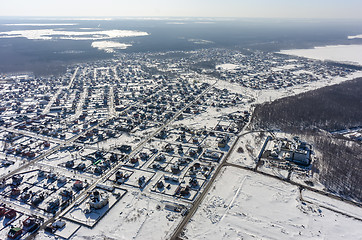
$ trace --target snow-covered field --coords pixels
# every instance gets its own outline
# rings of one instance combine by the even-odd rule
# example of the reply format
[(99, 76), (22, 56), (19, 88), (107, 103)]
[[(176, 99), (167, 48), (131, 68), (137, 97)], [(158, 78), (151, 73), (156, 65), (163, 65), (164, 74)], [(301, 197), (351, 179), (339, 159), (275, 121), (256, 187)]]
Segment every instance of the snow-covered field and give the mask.
[(226, 64), (217, 65), (216, 68), (217, 69), (222, 68), (220, 69), (227, 70), (235, 70), (235, 69), (240, 67), (239, 65), (226, 63)]
[(227, 162), (237, 164), (247, 167), (254, 168), (256, 164), (256, 160), (262, 146), (265, 140), (265, 134), (263, 135), (259, 132), (255, 132), (257, 133), (248, 133), (242, 136), (236, 144), (236, 145), (233, 151), (230, 155)]
[(231, 167), (226, 167), (206, 197), (186, 228), (184, 239), (289, 239), (361, 239), (362, 233), (362, 224), (361, 222), (312, 204), (304, 204), (299, 201), (299, 191), (297, 187), (290, 184), (249, 171)]
[(215, 42), (211, 41), (202, 39), (188, 39), (189, 42), (192, 42), (196, 44), (211, 44)]
[(175, 121), (175, 124), (179, 124), (189, 126), (193, 128), (199, 129), (206, 128), (212, 128), (216, 126), (219, 120), (220, 116), (221, 116), (240, 111), (240, 106), (236, 107), (222, 108), (210, 107), (207, 107), (205, 111), (200, 114), (196, 115), (192, 115), (188, 117), (186, 117), (182, 120)]
[(333, 199), (329, 197), (312, 192), (313, 191), (304, 190), (303, 193), (303, 199), (307, 201), (313, 202), (313, 203), (322, 207), (324, 207), (340, 211), (354, 217), (362, 219), (362, 208), (355, 207), (348, 203), (339, 201), (340, 200)]

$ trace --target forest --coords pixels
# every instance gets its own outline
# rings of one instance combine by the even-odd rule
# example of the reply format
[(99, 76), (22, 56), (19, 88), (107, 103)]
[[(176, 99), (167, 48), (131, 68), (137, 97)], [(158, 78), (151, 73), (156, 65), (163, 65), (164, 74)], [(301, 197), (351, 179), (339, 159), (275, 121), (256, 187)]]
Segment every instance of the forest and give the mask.
[(362, 78), (358, 78), (341, 84), (326, 87), (294, 96), (283, 98), (270, 103), (266, 103), (256, 106), (253, 116), (253, 126), (261, 128), (279, 128), (285, 131), (293, 131), (306, 130), (315, 128), (319, 128), (328, 131), (334, 131), (354, 127), (362, 126)]
[(319, 156), (318, 161), (314, 163), (320, 173), (319, 177), (321, 182), (325, 185), (328, 190), (347, 198), (362, 202), (362, 174), (362, 142), (354, 141), (338, 136), (332, 135), (330, 132), (343, 129), (362, 126), (362, 78), (359, 78), (336, 85), (326, 87), (297, 95), (279, 99), (273, 102), (256, 105), (250, 127), (254, 129), (277, 129), (285, 132), (303, 136), (311, 141), (315, 150)]

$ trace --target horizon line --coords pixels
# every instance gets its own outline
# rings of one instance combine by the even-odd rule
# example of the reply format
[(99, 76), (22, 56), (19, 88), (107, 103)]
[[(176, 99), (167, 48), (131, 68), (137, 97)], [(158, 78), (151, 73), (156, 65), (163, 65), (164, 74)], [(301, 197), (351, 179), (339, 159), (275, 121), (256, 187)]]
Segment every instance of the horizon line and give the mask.
[(73, 18), (77, 19), (88, 18), (100, 18), (112, 20), (115, 19), (140, 19), (144, 18), (151, 19), (178, 19), (182, 20), (193, 19), (210, 19), (214, 20), (223, 19), (230, 19), (234, 20), (241, 19), (266, 19), (271, 20), (269, 19), (276, 20), (361, 20), (362, 22), (362, 18), (348, 18), (342, 17), (338, 18), (331, 18), (319, 17), (321, 18), (313, 17), (237, 17), (233, 16), (229, 17), (223, 16), (214, 17), (206, 16), (99, 16), (92, 15), (76, 16), (68, 16), (64, 15), (50, 16), (23, 15), (10, 15), (8, 16), (0, 16), (0, 18)]

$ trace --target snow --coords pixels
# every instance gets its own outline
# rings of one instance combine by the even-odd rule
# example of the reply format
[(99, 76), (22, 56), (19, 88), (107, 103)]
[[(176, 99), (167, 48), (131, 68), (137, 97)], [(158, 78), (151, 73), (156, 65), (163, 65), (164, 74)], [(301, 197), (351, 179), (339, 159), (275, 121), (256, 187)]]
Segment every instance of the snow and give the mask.
[(303, 199), (307, 201), (309, 201), (319, 206), (324, 207), (338, 211), (341, 211), (351, 216), (362, 219), (362, 208), (357, 207), (350, 204), (346, 202), (342, 202), (338, 200), (322, 195), (316, 193), (311, 191), (305, 190), (303, 192)]
[(308, 83), (306, 84), (300, 85), (296, 85), (292, 87), (283, 89), (273, 90), (275, 89), (265, 90), (259, 90), (253, 92), (256, 93), (256, 103), (261, 103), (269, 101), (272, 101), (281, 98), (296, 95), (305, 92), (332, 85), (341, 83), (346, 81), (355, 79), (356, 78), (362, 77), (362, 71), (358, 71), (351, 74), (346, 78), (347, 77), (336, 77), (329, 79), (325, 79)]
[(109, 53), (114, 52), (115, 49), (125, 49), (128, 47), (133, 46), (130, 44), (128, 44), (111, 41), (96, 41), (92, 43), (92, 47), (97, 49), (102, 50)]
[(297, 187), (282, 181), (267, 177), (253, 172), (231, 167), (226, 167), (215, 183), (213, 188), (203, 201), (194, 216), (186, 227), (185, 236), (188, 239), (343, 239), (359, 239), (362, 233), (361, 222), (337, 213), (324, 209), (312, 204), (304, 204), (299, 201), (299, 192)]
[(293, 64), (289, 64), (287, 65), (276, 67), (271, 68), (271, 71), (277, 71), (288, 70), (292, 70), (300, 66)]
[(197, 21), (199, 22), (195, 22), (193, 23), (200, 24), (213, 24), (216, 22), (208, 21)]
[(256, 164), (256, 160), (262, 146), (265, 140), (265, 137), (261, 138), (259, 137), (261, 133), (248, 133), (239, 138), (239, 139), (234, 149), (231, 153), (228, 159), (228, 162), (231, 163), (238, 164), (246, 167), (253, 168), (254, 168)]
[(99, 17), (95, 18), (85, 17), (43, 17), (39, 18), (33, 18), (33, 20), (42, 20), (40, 21), (46, 20), (67, 21), (69, 20), (74, 21), (110, 21), (114, 19), (112, 18), (105, 18)]
[(72, 26), (77, 25), (79, 24), (71, 23), (40, 23), (42, 24), (38, 23), (39, 24), (31, 23), (20, 23), (18, 24), (3, 24), (1, 25), (8, 26)]
[(357, 38), (362, 38), (362, 34), (358, 34), (360, 35), (348, 36), (348, 39), (357, 39), (355, 38), (359, 39)]
[(186, 23), (184, 22), (168, 22), (165, 24), (178, 25), (183, 25)]
[(37, 29), (35, 30), (17, 30), (4, 32), (0, 32), (0, 38), (10, 38), (23, 37), (32, 40), (55, 40), (59, 39), (66, 40), (100, 40), (116, 38), (127, 37), (145, 36), (150, 35), (146, 32), (127, 30), (116, 30), (94, 31), (84, 31), (80, 32), (72, 31), (67, 31), (52, 29)]
[[(359, 65), (362, 65), (362, 57), (360, 53), (362, 52), (362, 45), (331, 45), (323, 47), (316, 47), (312, 49), (305, 49), (283, 50), (279, 53), (290, 55), (294, 55), (309, 58), (321, 60), (328, 60), (340, 62), (351, 63)], [(358, 35), (357, 37), (362, 37), (362, 35)]]
[(217, 65), (216, 68), (216, 69), (220, 68), (224, 70), (234, 70), (239, 67), (239, 65), (226, 63), (226, 64)]
[(220, 116), (221, 116), (236, 112), (240, 110), (240, 106), (224, 108), (221, 108), (208, 106), (204, 111), (197, 115), (193, 114), (190, 116), (185, 117), (183, 120), (177, 120), (176, 119), (175, 124), (179, 124), (189, 126), (196, 129), (208, 128), (212, 128), (215, 127), (220, 120)]
[[(69, 221), (65, 221), (66, 223), (66, 225), (62, 228), (58, 230), (57, 229), (56, 235), (61, 237), (65, 239), (67, 239), (75, 232), (80, 228), (80, 225), (77, 224)], [(63, 219), (62, 221), (64, 221)]]
[[(347, 239), (357, 239), (362, 233), (360, 222), (327, 209), (333, 209), (353, 216), (362, 217), (361, 209), (356, 210), (342, 202), (309, 192), (303, 192), (303, 196), (306, 201), (313, 202), (304, 204), (300, 202), (298, 188), (290, 184), (249, 171), (236, 168), (226, 167), (214, 184), (214, 189), (210, 191), (188, 226), (186, 236), (190, 239), (247, 239), (251, 238), (262, 239), (334, 239), (343, 237)], [(140, 175), (132, 175), (133, 184), (123, 185), (129, 191), (92, 230), (83, 227), (70, 239), (128, 239), (132, 237), (136, 239), (169, 239), (176, 226), (181, 220), (181, 214), (165, 210), (161, 202), (165, 199), (182, 202), (166, 195), (150, 193), (151, 183), (143, 190), (135, 190), (131, 185), (137, 186), (137, 180)], [(199, 129), (216, 126), (220, 116), (250, 108), (252, 98), (262, 102), (303, 92), (328, 85), (334, 84), (362, 75), (361, 71), (347, 77), (336, 77), (285, 89), (260, 91), (243, 87), (237, 84), (221, 80), (215, 84), (215, 88), (226, 89), (233, 93), (239, 93), (243, 95), (243, 103), (232, 107), (218, 107), (204, 106), (200, 114), (185, 114), (185, 119), (173, 123), (174, 125), (183, 124), (189, 127)], [(255, 160), (266, 137), (257, 132), (247, 134), (242, 136), (228, 159), (228, 163), (234, 163), (251, 168), (255, 167)], [(108, 150), (114, 146), (124, 144), (135, 146), (150, 133), (156, 130), (155, 127), (150, 129), (109, 139), (102, 142), (84, 146), (84, 151), (78, 151), (83, 156), (92, 152), (99, 148)], [(76, 172), (66, 171), (57, 165), (73, 158), (72, 153), (67, 151), (59, 151), (45, 158), (32, 167), (61, 172), (64, 176), (76, 178), (97, 180), (95, 176), (84, 174), (80, 177)], [(93, 41), (92, 46), (101, 50), (110, 51), (130, 46), (126, 44), (112, 41)], [(259, 167), (261, 171), (285, 178), (288, 172), (284, 170), (273, 169), (264, 165)], [(148, 143), (147, 147), (156, 146), (159, 150), (165, 142), (156, 140)], [(221, 68), (232, 70), (242, 66), (234, 64), (222, 64)], [(201, 142), (206, 146), (216, 146), (214, 138)], [(165, 173), (159, 172), (153, 178), (153, 184)], [(75, 230), (74, 226), (64, 230), (64, 236)], [(216, 79), (209, 78), (200, 81), (214, 83)], [(292, 69), (294, 65), (290, 64), (279, 69)], [(49, 239), (45, 234), (36, 239)], [(109, 69), (100, 67), (95, 70)], [(238, 152), (239, 146), (244, 150)], [(134, 169), (138, 174), (142, 171)]]
[(188, 41), (193, 43), (196, 44), (212, 44), (215, 42), (211, 41), (202, 39), (188, 39)]
[(139, 192), (128, 192), (96, 226), (90, 231), (87, 227), (82, 227), (70, 240), (87, 239), (130, 239), (130, 235), (135, 239), (168, 239), (167, 236), (172, 233), (177, 224), (181, 219), (181, 214), (165, 210), (161, 205), (161, 209), (157, 210), (156, 207), (160, 204), (160, 200), (146, 195)]

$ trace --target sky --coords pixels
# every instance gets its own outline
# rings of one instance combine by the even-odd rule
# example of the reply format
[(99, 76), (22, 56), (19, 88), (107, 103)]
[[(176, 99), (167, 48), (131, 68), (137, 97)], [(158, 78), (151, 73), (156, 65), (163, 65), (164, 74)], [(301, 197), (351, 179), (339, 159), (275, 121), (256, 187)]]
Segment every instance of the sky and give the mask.
[(125, 0), (19, 0), (1, 0), (0, 11), (0, 16), (98, 16), (129, 17), (133, 16), (138, 17), (229, 17), (251, 18), (320, 18), (343, 19), (362, 19), (362, 0), (255, 0)]

